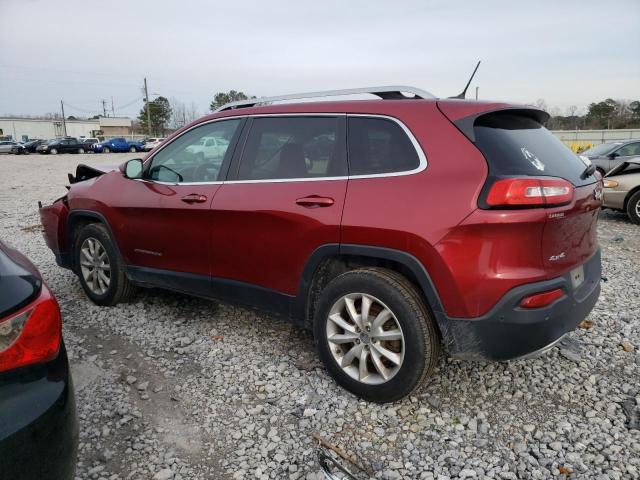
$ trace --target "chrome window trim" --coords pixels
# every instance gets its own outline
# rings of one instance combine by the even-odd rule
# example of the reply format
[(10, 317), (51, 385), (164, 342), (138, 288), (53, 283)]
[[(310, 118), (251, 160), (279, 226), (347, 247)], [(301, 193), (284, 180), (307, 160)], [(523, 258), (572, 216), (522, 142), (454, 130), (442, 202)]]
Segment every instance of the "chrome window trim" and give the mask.
[(296, 182), (330, 181), (343, 180), (354, 180), (403, 176), (416, 174), (425, 170), (428, 165), (426, 156), (421, 146), (409, 128), (399, 119), (390, 115), (378, 114), (368, 114), (317, 112), (291, 113), (283, 113), (239, 115), (218, 118), (197, 124), (183, 132), (171, 142), (166, 143), (146, 159), (144, 163), (153, 161), (156, 155), (169, 145), (190, 131), (201, 126), (220, 121), (235, 119), (270, 117), (315, 117), (320, 116), (343, 117), (380, 118), (392, 121), (400, 126), (411, 142), (419, 158), (419, 165), (415, 169), (403, 171), (372, 174), (350, 175), (330, 177), (296, 178), (270, 179), (242, 180), (202, 182), (167, 182), (144, 179), (135, 179), (144, 182), (165, 185), (213, 185), (236, 184), (271, 183)]

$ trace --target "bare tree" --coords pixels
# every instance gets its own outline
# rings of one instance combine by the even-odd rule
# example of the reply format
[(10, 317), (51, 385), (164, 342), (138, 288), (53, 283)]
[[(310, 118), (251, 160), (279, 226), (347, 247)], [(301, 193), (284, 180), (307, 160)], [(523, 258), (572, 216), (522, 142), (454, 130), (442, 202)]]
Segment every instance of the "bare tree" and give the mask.
[(545, 111), (547, 111), (547, 104), (545, 100), (541, 98), (538, 98), (534, 104), (538, 109)]
[(172, 129), (178, 129), (196, 120), (199, 116), (196, 104), (193, 102), (188, 106), (183, 102), (174, 97), (170, 101), (173, 113), (170, 125)]

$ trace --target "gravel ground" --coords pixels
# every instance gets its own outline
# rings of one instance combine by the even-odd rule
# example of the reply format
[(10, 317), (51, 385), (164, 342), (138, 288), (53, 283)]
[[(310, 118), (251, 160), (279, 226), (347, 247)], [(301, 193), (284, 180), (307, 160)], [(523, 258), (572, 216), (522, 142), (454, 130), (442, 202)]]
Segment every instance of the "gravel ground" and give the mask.
[(71, 358), (80, 422), (78, 479), (319, 479), (314, 433), (353, 456), (370, 470), (368, 476), (381, 479), (441, 479), (458, 478), (537, 479), (556, 478), (640, 479), (640, 256), (640, 227), (631, 224), (624, 215), (605, 211), (601, 214), (600, 235), (606, 278), (600, 300), (590, 317), (593, 326), (572, 332), (567, 343), (536, 359), (490, 364), (452, 361), (443, 357), (432, 381), (414, 396), (397, 403), (382, 406), (361, 401), (335, 385), (317, 361), (310, 334), (283, 322), (243, 309), (157, 290), (142, 291), (133, 303), (105, 309), (90, 304), (72, 273), (57, 267), (41, 236), (36, 201), (49, 202), (63, 194), (67, 175), (80, 161), (92, 164), (121, 162), (129, 155), (0, 156), (0, 237), (32, 258), (59, 299), (64, 318), (64, 334)]

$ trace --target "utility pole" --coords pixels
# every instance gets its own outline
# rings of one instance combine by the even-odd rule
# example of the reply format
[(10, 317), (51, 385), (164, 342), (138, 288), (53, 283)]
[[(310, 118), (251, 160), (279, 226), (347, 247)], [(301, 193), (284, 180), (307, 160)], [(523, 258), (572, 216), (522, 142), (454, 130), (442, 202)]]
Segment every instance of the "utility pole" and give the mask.
[(476, 85), (475, 92), (476, 90), (475, 96), (476, 101), (478, 98), (479, 87), (477, 86)]
[(66, 119), (65, 120), (64, 105), (62, 99), (61, 102), (61, 110), (62, 112), (63, 128), (65, 138), (67, 136)]
[(112, 112), (112, 116), (115, 117), (115, 113), (114, 106), (113, 96), (111, 96), (111, 102)]
[(147, 82), (146, 76), (144, 79), (144, 83), (145, 99), (146, 104), (147, 126), (147, 132), (149, 137), (151, 137), (151, 117), (149, 103), (149, 98)]
[(107, 100), (103, 99), (100, 101), (102, 102), (103, 110), (103, 116), (106, 117), (107, 117), (106, 110), (106, 101)]

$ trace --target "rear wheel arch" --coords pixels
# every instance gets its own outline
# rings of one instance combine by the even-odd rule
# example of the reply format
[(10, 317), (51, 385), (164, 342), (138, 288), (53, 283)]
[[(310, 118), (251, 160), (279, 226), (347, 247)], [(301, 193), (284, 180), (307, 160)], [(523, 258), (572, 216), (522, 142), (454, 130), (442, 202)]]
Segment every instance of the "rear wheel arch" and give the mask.
[(442, 334), (443, 325), (440, 319), (444, 311), (436, 289), (427, 271), (417, 258), (410, 254), (402, 251), (383, 247), (360, 245), (344, 245), (333, 244), (322, 246), (315, 250), (305, 266), (300, 284), (299, 294), (293, 308), (293, 318), (302, 318), (305, 326), (311, 328), (318, 300), (323, 289), (331, 280), (348, 271), (366, 267), (376, 267), (388, 269), (401, 275), (415, 286), (427, 308), (433, 316)]

